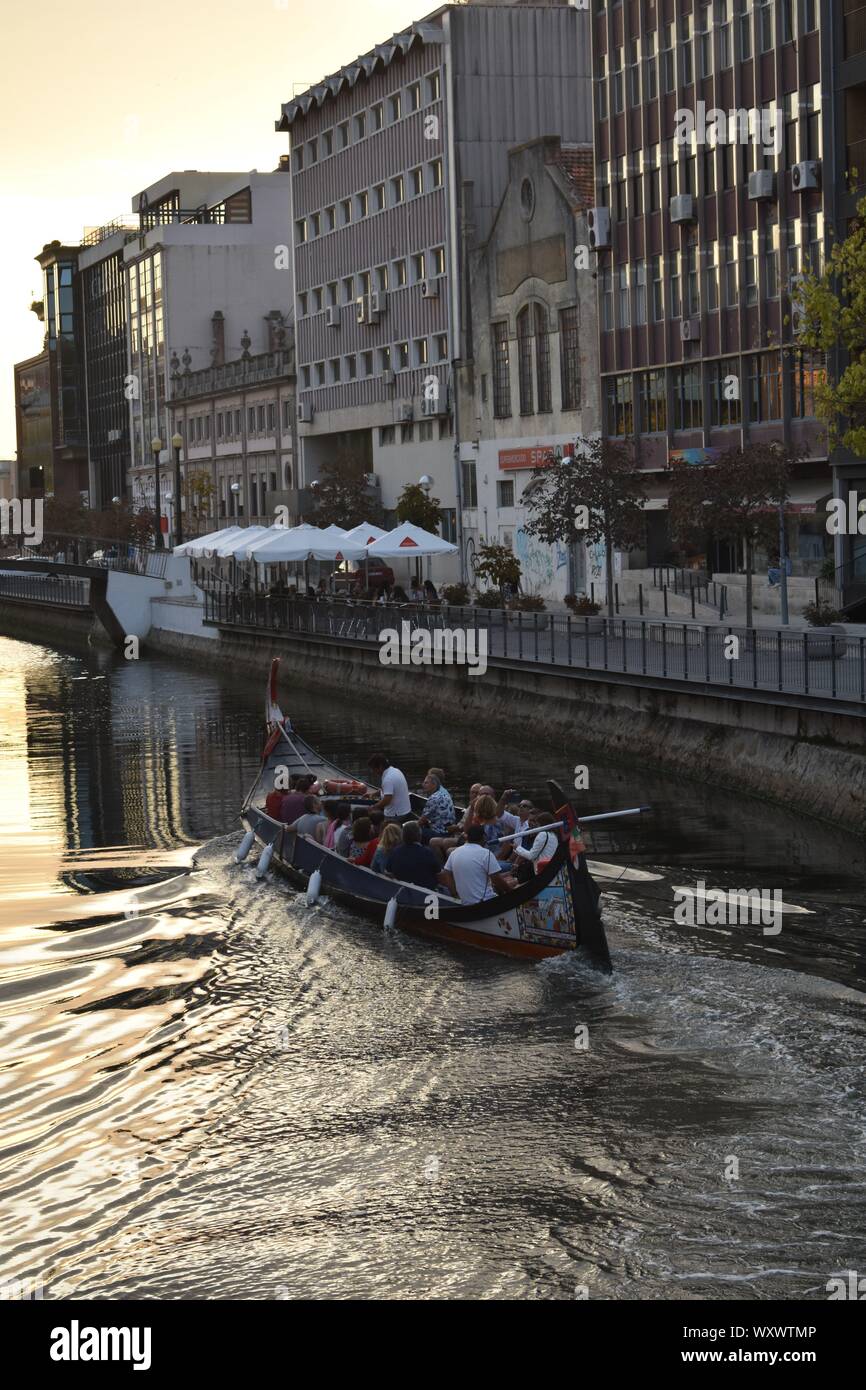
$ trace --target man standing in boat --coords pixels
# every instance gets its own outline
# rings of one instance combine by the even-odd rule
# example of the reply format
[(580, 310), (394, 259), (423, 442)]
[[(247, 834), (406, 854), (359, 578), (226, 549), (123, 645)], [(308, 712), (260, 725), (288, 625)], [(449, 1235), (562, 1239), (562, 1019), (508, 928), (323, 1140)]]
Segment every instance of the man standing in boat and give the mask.
[(373, 804), (369, 810), (382, 810), (386, 821), (395, 821), (401, 825), (413, 817), (407, 779), (400, 769), (391, 765), (386, 756), (381, 753), (375, 753), (369, 758), (368, 767), (378, 778), (382, 794), (379, 801)]

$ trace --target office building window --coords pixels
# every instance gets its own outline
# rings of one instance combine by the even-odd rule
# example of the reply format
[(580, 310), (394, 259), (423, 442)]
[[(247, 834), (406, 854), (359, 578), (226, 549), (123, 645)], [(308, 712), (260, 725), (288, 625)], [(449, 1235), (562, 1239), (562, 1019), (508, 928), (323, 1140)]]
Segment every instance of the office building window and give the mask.
[(414, 357), (416, 366), (424, 366), (428, 361), (428, 343), (426, 338), (414, 339)]
[(321, 138), (322, 142), (322, 154), (323, 158), (331, 155), (333, 151), (333, 132), (329, 130), (323, 133)]
[(644, 61), (644, 77), (645, 99), (649, 101), (656, 100), (658, 93), (658, 69), (657, 46), (657, 31), (653, 30), (645, 34), (644, 39), (645, 54)]
[(664, 288), (663, 259), (661, 255), (651, 257), (652, 297), (652, 307), (653, 321), (658, 322), (664, 319)]
[(662, 433), (667, 431), (667, 407), (665, 374), (663, 370), (641, 372), (638, 379), (640, 417), (638, 423), (639, 430), (643, 433)]
[(415, 82), (407, 89), (408, 99), (408, 106), (410, 111), (415, 111), (419, 109), (421, 105), (421, 86), (420, 82)]
[(427, 77), (426, 81), (427, 85), (427, 98), (428, 102), (433, 102), (439, 100), (440, 96), (440, 73), (437, 71)]
[(726, 236), (722, 242), (724, 265), (723, 269), (724, 277), (724, 303), (727, 308), (737, 307), (738, 301), (738, 267), (737, 238), (733, 236)]
[(773, 0), (756, 0), (755, 7), (759, 52), (770, 52), (773, 47)]
[(704, 195), (710, 195), (714, 193), (716, 184), (715, 174), (716, 154), (715, 147), (711, 146), (704, 151), (702, 164), (703, 186), (702, 191)]
[(354, 132), (355, 140), (358, 141), (364, 138), (366, 134), (366, 116), (363, 112), (356, 115), (354, 119)]
[(371, 109), (371, 118), (374, 132), (382, 129), (384, 122), (384, 110), (383, 103), (379, 102), (374, 105)]
[(682, 317), (681, 283), (681, 254), (678, 250), (669, 254), (667, 258), (668, 266), (668, 276), (670, 284), (671, 308), (671, 319), (678, 319)]
[(652, 212), (660, 210), (661, 184), (660, 159), (661, 155), (660, 146), (656, 144), (650, 148), (648, 159), (648, 210)]
[(597, 85), (597, 113), (599, 121), (607, 119), (608, 113), (608, 103), (607, 90), (608, 86), (607, 75), (607, 53), (599, 55), (599, 67)]
[(325, 363), (322, 361), (316, 363), (314, 367), (315, 375), (315, 382), (316, 386), (323, 386), (326, 381)]
[(693, 19), (691, 15), (683, 15), (680, 19), (680, 50), (682, 83), (684, 87), (692, 85), (694, 77), (693, 28)]
[(756, 228), (744, 233), (745, 250), (744, 265), (744, 276), (745, 300), (748, 305), (755, 305), (758, 301), (758, 276), (757, 267), (758, 245), (758, 233)]
[(817, 27), (817, 0), (803, 0), (802, 14), (803, 28), (803, 33), (813, 32)]
[(816, 276), (820, 276), (824, 269), (824, 213), (815, 209), (806, 214), (804, 221), (804, 263)]
[(401, 258), (393, 262), (394, 278), (394, 283), (396, 287), (405, 286), (407, 283), (407, 265), (406, 260)]
[(790, 293), (796, 278), (800, 273), (800, 227), (799, 218), (793, 217), (785, 220), (785, 248), (787, 285)]
[(792, 413), (795, 418), (814, 418), (816, 414), (816, 397), (821, 388), (826, 385), (827, 376), (826, 357), (821, 353), (804, 350), (791, 356), (789, 368), (792, 376)]
[(369, 377), (373, 375), (374, 369), (374, 361), (373, 352), (369, 350), (362, 353), (362, 368), (364, 377)]
[(646, 261), (642, 259), (636, 262), (634, 266), (634, 322), (636, 326), (646, 325), (647, 319), (647, 272)]
[(604, 378), (605, 422), (606, 434), (621, 437), (632, 435), (633, 430), (632, 381), (630, 374)]
[(477, 487), (477, 467), (475, 461), (463, 461), (462, 466), (462, 498), (464, 507), (473, 508), (478, 506)]
[(532, 325), (529, 305), (520, 312), (517, 321), (518, 362), (519, 406), (521, 415), (533, 414), (532, 363)]
[(602, 270), (598, 280), (601, 303), (601, 326), (603, 331), (612, 331), (614, 327), (613, 271), (608, 265)]
[(351, 199), (346, 199), (340, 201), (342, 225), (347, 225), (351, 223), (352, 219), (352, 206)]
[(434, 188), (441, 187), (443, 183), (443, 163), (441, 158), (437, 158), (429, 163), (431, 186)]
[(389, 118), (391, 122), (395, 122), (401, 118), (402, 108), (401, 96), (398, 92), (389, 98)]
[(751, 29), (752, 15), (750, 8), (741, 12), (739, 20), (740, 61), (748, 61), (752, 55), (752, 33)]
[(780, 420), (782, 411), (781, 368), (780, 356), (778, 352), (751, 355), (747, 360), (748, 408), (748, 417), (751, 422), (771, 421)]
[(701, 429), (703, 420), (701, 370), (699, 366), (672, 368), (673, 416), (673, 426), (675, 430)]
[(419, 166), (409, 171), (409, 180), (410, 194), (413, 198), (419, 196), (423, 193), (423, 170)]
[(391, 178), (391, 201), (392, 205), (399, 204), (404, 201), (404, 181), (402, 175)]
[(374, 204), (375, 211), (381, 211), (385, 209), (386, 205), (386, 190), (384, 184), (378, 184), (373, 188)]
[(718, 241), (714, 240), (708, 244), (705, 250), (706, 259), (705, 282), (705, 298), (707, 311), (711, 312), (719, 309), (719, 248)]
[(779, 241), (779, 229), (777, 216), (774, 211), (767, 210), (763, 233), (764, 293), (766, 299), (776, 299), (779, 295), (779, 276), (778, 263)]
[(631, 179), (630, 212), (632, 216), (640, 216), (643, 211), (643, 167), (644, 159), (642, 151), (637, 151), (630, 156), (631, 166)]
[(339, 123), (337, 130), (338, 144), (341, 149), (349, 146), (350, 139), (349, 121)]
[(561, 403), (563, 410), (577, 410), (581, 405), (580, 390), (579, 329), (578, 311), (576, 306), (559, 311), (560, 349)]
[(378, 350), (379, 356), (379, 369), (383, 372), (391, 370), (391, 352), (390, 347), (385, 347)]
[(720, 47), (720, 66), (722, 70), (728, 69), (733, 66), (733, 47), (731, 13), (732, 0), (717, 0), (717, 27), (719, 31)]
[(712, 72), (712, 26), (711, 5), (705, 4), (700, 7), (697, 12), (697, 26), (699, 73), (702, 78), (710, 76)]
[(726, 427), (740, 424), (742, 410), (740, 380), (740, 366), (738, 358), (728, 358), (708, 365), (711, 423), (715, 427)]
[(662, 75), (662, 87), (665, 94), (670, 93), (676, 90), (676, 83), (674, 53), (674, 31), (673, 24), (669, 23), (663, 26), (662, 31), (661, 71)]
[(330, 359), (329, 365), (330, 375), (330, 379), (332, 383), (339, 383), (341, 380), (341, 364), (339, 358)]
[(343, 297), (343, 303), (348, 304), (352, 303), (354, 296), (354, 277), (350, 276), (343, 279), (342, 283)]
[(435, 341), (436, 355), (436, 361), (443, 362), (448, 360), (448, 339), (446, 334), (436, 335)]
[(442, 276), (445, 272), (445, 252), (444, 247), (436, 247), (431, 250), (432, 272), (434, 276)]
[(618, 113), (623, 112), (624, 104), (623, 61), (623, 52), (620, 47), (613, 51), (612, 74), (613, 112)]
[(367, 217), (369, 212), (369, 197), (366, 190), (356, 194), (356, 213), (359, 220)]
[(377, 290), (382, 291), (387, 291), (389, 284), (388, 266), (384, 265), (377, 267), (375, 272), (376, 286)]
[(397, 370), (406, 370), (409, 366), (409, 343), (405, 341), (395, 345), (396, 361), (396, 366)]
[(508, 418), (511, 414), (510, 383), (510, 361), (507, 322), (495, 322), (491, 328), (493, 403), (493, 413), (496, 418)]
[(299, 244), (307, 241), (307, 221), (304, 217), (295, 221), (296, 240)]
[(379, 433), (379, 443), (380, 447), (386, 447), (395, 443), (395, 425), (389, 425), (380, 428)]
[(617, 319), (619, 328), (626, 329), (630, 326), (629, 281), (629, 268), (627, 264), (621, 264), (618, 268), (617, 275), (618, 295)]
[(683, 253), (683, 264), (684, 274), (683, 289), (685, 298), (684, 311), (684, 317), (691, 317), (700, 314), (700, 281), (698, 259), (697, 233), (692, 233)]
[(791, 42), (795, 37), (795, 20), (794, 11), (796, 0), (780, 0), (781, 26), (781, 43)]
[(422, 281), (426, 278), (426, 258), (424, 252), (416, 253), (412, 258), (413, 280), (416, 283)]
[(640, 88), (640, 66), (637, 40), (629, 39), (628, 44), (628, 88), (629, 104), (631, 108), (638, 107), (641, 101)]

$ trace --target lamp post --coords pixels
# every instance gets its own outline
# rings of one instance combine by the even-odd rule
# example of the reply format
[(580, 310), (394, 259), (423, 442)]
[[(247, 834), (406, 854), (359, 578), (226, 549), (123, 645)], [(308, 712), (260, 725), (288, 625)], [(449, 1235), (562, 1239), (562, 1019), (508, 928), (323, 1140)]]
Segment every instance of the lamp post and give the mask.
[(151, 442), (151, 449), (154, 457), (155, 477), (155, 505), (157, 536), (157, 548), (163, 547), (164, 543), (162, 535), (161, 518), (160, 475), (160, 456), (163, 446), (162, 440), (155, 436)]
[(174, 495), (176, 500), (175, 509), (175, 536), (174, 541), (175, 545), (179, 545), (183, 542), (182, 529), (182, 508), (181, 501), (182, 495), (180, 465), (180, 454), (183, 443), (183, 437), (177, 432), (172, 437), (171, 442), (174, 452)]
[(233, 482), (230, 486), (230, 491), (233, 496), (233, 516), (238, 517), (239, 513), (238, 509), (239, 505), (239, 495), (241, 491), (241, 486), (239, 482)]
[(780, 500), (778, 508), (779, 522), (779, 552), (781, 597), (781, 621), (783, 625), (788, 625), (789, 619), (787, 572), (787, 542), (785, 518), (785, 507), (784, 500)]

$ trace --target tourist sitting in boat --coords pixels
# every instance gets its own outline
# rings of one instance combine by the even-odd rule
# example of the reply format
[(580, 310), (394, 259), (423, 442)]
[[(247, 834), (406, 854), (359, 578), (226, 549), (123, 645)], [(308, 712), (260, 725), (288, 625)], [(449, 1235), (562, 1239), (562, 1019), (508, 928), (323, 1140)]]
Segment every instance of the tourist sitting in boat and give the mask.
[(288, 826), (298, 834), (311, 837), (323, 844), (325, 831), (328, 824), (328, 818), (323, 810), (321, 801), (313, 795), (308, 795), (304, 801), (304, 814)]
[[(528, 849), (520, 842), (514, 842), (513, 855), (515, 863), (526, 866), (535, 873), (541, 873), (556, 852), (559, 842), (555, 832), (544, 828), (555, 824), (555, 818), (549, 813), (541, 811), (535, 813), (532, 823), (534, 832)], [(520, 870), (517, 877), (522, 881)]]
[(386, 820), (394, 819), (402, 823), (413, 816), (406, 777), (400, 769), (391, 765), (387, 757), (381, 753), (375, 753), (369, 759), (368, 766), (379, 780), (382, 795), (379, 801), (374, 803), (370, 810), (378, 809), (383, 811)]
[(305, 799), (317, 782), (315, 775), (294, 775), (290, 778), (289, 791), (283, 795), (280, 805), (279, 818), (289, 825), (305, 812)]
[(451, 796), (443, 785), (437, 771), (431, 769), (427, 774), (422, 785), (427, 799), (418, 820), (421, 827), (421, 839), (425, 845), (435, 836), (445, 836), (454, 821), (455, 811)]
[(335, 849), (335, 838), (339, 831), (351, 824), (351, 807), (349, 802), (342, 800), (329, 803), (327, 809), (330, 819), (324, 835), (325, 848)]
[(465, 831), (473, 821), (474, 805), (483, 785), (477, 782), (470, 785), (468, 802), (462, 818), (458, 824), (446, 827), (449, 833), (445, 836), (435, 836), (429, 842), (431, 848), (441, 855), (443, 863), (452, 849), (462, 843)]
[(441, 862), (436, 854), (421, 843), (421, 829), (417, 821), (408, 821), (402, 828), (401, 843), (390, 852), (386, 861), (386, 872), (395, 878), (433, 892), (437, 890), (441, 868)]
[(379, 837), (377, 848), (370, 866), (376, 873), (385, 873), (387, 858), (391, 851), (402, 843), (402, 827), (395, 821), (391, 821), (384, 826)]
[(346, 858), (351, 862), (361, 866), (370, 866), (378, 844), (378, 839), (375, 835), (372, 822), (368, 815), (363, 815), (353, 822), (352, 831), (352, 837)]
[(450, 894), (459, 898), (462, 903), (477, 903), (508, 892), (513, 884), (502, 865), (484, 844), (484, 829), (481, 824), (469, 826), (466, 832), (466, 843), (453, 849), (438, 877), (439, 883), (446, 887)]
[(344, 858), (348, 856), (349, 848), (353, 841), (353, 829), (355, 822), (368, 815), (367, 808), (361, 806), (357, 806), (351, 809), (349, 819), (335, 835), (334, 844), (334, 850)]

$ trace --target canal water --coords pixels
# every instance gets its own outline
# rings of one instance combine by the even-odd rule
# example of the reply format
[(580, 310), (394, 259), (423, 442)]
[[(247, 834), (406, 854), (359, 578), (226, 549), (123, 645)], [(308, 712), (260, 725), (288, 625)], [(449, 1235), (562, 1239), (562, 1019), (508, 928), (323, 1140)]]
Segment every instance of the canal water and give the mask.
[[(333, 698), (287, 681), (283, 703), (306, 738), (352, 772), (382, 745), (416, 783), (429, 764), (443, 766), (458, 797), (477, 776), (542, 800), (548, 774), (570, 785), (576, 764), (590, 767), (584, 812), (651, 802), (653, 816), (595, 839), (594, 858), (659, 874), (645, 883), (604, 882), (605, 917), (617, 971), (605, 979), (574, 958), (532, 965), (406, 938), (323, 902), (310, 910), (285, 883), (233, 863), (239, 803), (257, 773), (264, 693), (248, 680), (152, 658), (131, 662), (87, 649), (66, 652), (0, 637), (0, 1281), (25, 1280), (48, 1298), (236, 1298), (821, 1299), (832, 1274), (866, 1266), (866, 1125), (864, 1121), (864, 861), (862, 841), (742, 796), (587, 754), (577, 727), (570, 745), (540, 747), (532, 727), (515, 720), (451, 729), (427, 717), (423, 701), (396, 706), (352, 688)], [(777, 935), (753, 926), (691, 926), (675, 921), (673, 889), (705, 882), (708, 888), (778, 890), (793, 908)]]

